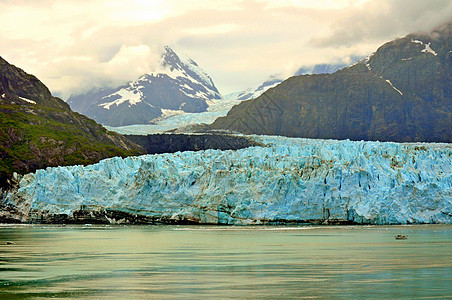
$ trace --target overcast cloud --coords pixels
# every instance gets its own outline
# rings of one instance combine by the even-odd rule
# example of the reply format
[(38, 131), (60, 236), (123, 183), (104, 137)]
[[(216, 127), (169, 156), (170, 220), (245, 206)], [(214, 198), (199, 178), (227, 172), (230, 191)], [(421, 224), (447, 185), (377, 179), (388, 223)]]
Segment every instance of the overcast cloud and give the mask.
[(343, 61), (351, 55), (368, 55), (384, 42), (413, 32), (428, 31), (441, 24), (452, 20), (452, 0), (352, 0), (284, 1), (257, 0), (161, 1), (110, 1), (102, 0), (80, 1), (72, 0), (0, 1), (0, 56), (38, 77), (55, 93), (64, 97), (98, 86), (107, 85), (114, 86), (133, 79), (156, 68), (163, 45), (169, 45), (193, 58), (213, 79), (219, 90), (224, 94), (244, 89), (260, 83), (272, 74), (281, 73), (287, 76), (302, 66)]

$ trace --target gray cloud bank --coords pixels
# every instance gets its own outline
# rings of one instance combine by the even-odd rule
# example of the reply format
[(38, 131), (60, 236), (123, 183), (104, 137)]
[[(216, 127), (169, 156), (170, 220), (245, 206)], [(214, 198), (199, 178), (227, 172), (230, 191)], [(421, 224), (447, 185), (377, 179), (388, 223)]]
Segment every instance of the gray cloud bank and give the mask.
[(318, 47), (331, 47), (350, 46), (371, 41), (390, 40), (412, 32), (421, 32), (430, 31), (435, 27), (452, 20), (452, 1), (448, 0), (390, 0), (388, 1), (372, 2), (366, 3), (362, 9), (351, 11), (342, 18), (335, 21), (332, 25), (333, 31), (327, 36), (312, 39)]
[(94, 87), (118, 85), (151, 71), (157, 67), (162, 47), (169, 45), (193, 58), (212, 78), (221, 92), (226, 93), (243, 89), (258, 84), (274, 73), (290, 74), (301, 66), (345, 60), (351, 55), (365, 55), (373, 51), (384, 42), (415, 31), (428, 31), (441, 24), (452, 20), (452, 2), (448, 0), (389, 0), (335, 1), (341, 5), (327, 6), (331, 1), (304, 1), (237, 0), (233, 1), (144, 1), (140, 2), (95, 0), (87, 2), (69, 0), (24, 1), (0, 1), (0, 55), (12, 63), (37, 76), (54, 92), (65, 98), (72, 93), (82, 92)]

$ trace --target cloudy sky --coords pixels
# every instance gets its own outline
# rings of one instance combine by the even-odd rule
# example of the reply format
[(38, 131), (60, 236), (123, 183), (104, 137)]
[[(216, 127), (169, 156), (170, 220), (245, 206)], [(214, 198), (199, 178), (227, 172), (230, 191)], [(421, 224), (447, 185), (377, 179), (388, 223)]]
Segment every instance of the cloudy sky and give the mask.
[(156, 68), (164, 45), (168, 45), (192, 58), (211, 76), (221, 93), (226, 94), (257, 85), (273, 74), (279, 73), (287, 76), (300, 67), (321, 63), (335, 63), (348, 60), (351, 55), (368, 55), (385, 42), (412, 32), (428, 31), (441, 24), (452, 20), (452, 0), (242, 0), (92, 0), (88, 1), (72, 0), (0, 0), (0, 55), (9, 62), (37, 76), (57, 95), (66, 98), (71, 94), (104, 85), (115, 86), (134, 79)]

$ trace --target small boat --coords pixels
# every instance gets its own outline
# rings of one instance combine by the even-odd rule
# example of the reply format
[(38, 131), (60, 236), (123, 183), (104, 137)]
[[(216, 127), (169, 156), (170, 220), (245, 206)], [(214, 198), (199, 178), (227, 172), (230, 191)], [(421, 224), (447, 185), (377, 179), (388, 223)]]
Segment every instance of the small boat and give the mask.
[(401, 235), (399, 234), (395, 236), (395, 239), (398, 240), (405, 240), (409, 237), (406, 235)]

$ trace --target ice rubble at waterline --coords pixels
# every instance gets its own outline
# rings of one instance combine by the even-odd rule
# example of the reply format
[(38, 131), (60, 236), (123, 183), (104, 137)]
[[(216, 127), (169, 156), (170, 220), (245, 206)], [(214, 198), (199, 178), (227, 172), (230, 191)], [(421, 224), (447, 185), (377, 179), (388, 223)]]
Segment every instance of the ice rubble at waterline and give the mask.
[(393, 143), (298, 139), (259, 136), (254, 138), (268, 145), (232, 151), (212, 150), (122, 158), (117, 157), (104, 160), (94, 165), (48, 168), (24, 176), (20, 182), (20, 188), (8, 195), (6, 201), (12, 204), (19, 199), (28, 212), (39, 211), (51, 214), (71, 214), (82, 207), (91, 207), (172, 220), (189, 220), (201, 223), (246, 224), (256, 224), (274, 221), (297, 221), (335, 219), (349, 220), (358, 223), (386, 224), (427, 223), (452, 223), (452, 145), (428, 143), (408, 144)]

